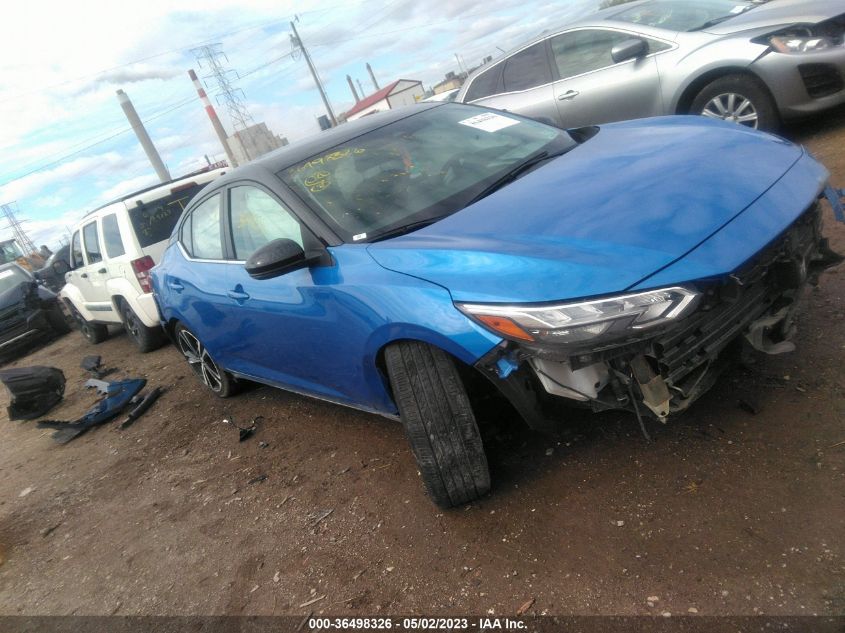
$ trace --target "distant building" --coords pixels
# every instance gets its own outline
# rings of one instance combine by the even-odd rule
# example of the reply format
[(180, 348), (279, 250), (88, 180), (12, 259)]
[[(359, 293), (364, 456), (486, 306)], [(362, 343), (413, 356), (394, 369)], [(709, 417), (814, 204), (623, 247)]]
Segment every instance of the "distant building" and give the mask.
[(351, 121), (373, 113), (416, 103), (425, 95), (421, 81), (401, 79), (388, 85), (374, 93), (364, 98), (343, 115), (344, 120)]
[(444, 80), (433, 86), (433, 93), (438, 94), (461, 87), (466, 79), (466, 74), (461, 73), (460, 76), (454, 72), (450, 71), (446, 75)]
[(242, 130), (237, 131), (226, 139), (236, 160), (241, 164), (248, 162), (278, 148), (288, 144), (288, 140), (284, 137), (277, 136), (270, 131), (265, 123), (258, 123)]

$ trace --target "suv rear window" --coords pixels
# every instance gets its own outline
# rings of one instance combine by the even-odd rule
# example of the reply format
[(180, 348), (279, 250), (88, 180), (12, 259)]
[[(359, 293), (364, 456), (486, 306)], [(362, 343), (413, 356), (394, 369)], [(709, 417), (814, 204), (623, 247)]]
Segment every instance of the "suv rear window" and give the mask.
[(129, 216), (138, 239), (140, 247), (144, 248), (156, 243), (167, 240), (183, 211), (192, 198), (199, 192), (203, 185), (192, 185), (168, 196), (146, 204), (130, 207)]

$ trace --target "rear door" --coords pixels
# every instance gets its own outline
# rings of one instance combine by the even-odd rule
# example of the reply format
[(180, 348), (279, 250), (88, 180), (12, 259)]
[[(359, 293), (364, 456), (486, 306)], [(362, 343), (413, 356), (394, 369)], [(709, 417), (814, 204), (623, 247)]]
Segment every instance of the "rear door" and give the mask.
[(555, 72), (559, 78), (552, 87), (561, 126), (568, 128), (660, 115), (664, 112), (660, 87), (660, 80), (654, 55), (672, 47), (668, 43), (644, 37), (649, 46), (649, 55), (615, 64), (611, 55), (612, 48), (620, 43), (640, 36), (635, 33), (608, 29), (587, 28), (564, 32), (549, 39)]
[(514, 112), (531, 118), (546, 119), (550, 122), (557, 122), (557, 111), (553, 94), (553, 73), (549, 62), (548, 41), (543, 41), (532, 45), (514, 54), (489, 72), (493, 73), (501, 66), (501, 77), (494, 74), (476, 78), (467, 93), (467, 97), (472, 97), (478, 83), (479, 92), (486, 82), (490, 84), (486, 89), (492, 88), (495, 79), (497, 94), (476, 100), (472, 103)]

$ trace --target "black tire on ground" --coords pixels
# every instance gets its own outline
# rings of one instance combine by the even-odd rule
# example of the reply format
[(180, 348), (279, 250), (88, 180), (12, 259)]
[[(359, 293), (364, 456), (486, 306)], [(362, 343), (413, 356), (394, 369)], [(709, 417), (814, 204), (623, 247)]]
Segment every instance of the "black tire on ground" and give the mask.
[(726, 106), (731, 95), (735, 95), (734, 102), (734, 109), (738, 111), (746, 99), (750, 105), (737, 114), (744, 116), (750, 116), (753, 110), (757, 117), (756, 121), (734, 121), (760, 130), (775, 131), (780, 127), (780, 119), (777, 107), (767, 88), (756, 78), (743, 74), (732, 74), (721, 77), (706, 85), (695, 98), (690, 109), (690, 114), (705, 115), (705, 110), (709, 111), (709, 116), (714, 118), (724, 114), (714, 102), (717, 98), (722, 98), (722, 107)]
[(77, 324), (80, 331), (87, 340), (93, 344), (99, 344), (108, 338), (108, 330), (106, 325), (92, 323), (86, 320), (73, 305), (69, 301), (67, 304), (70, 312)]
[(409, 441), (426, 487), (430, 495), (439, 506), (446, 508), (467, 503), (486, 494), (490, 488), (490, 478), (488, 465), (480, 433), (465, 389), (453, 360), (443, 351), (420, 342), (403, 341), (390, 345), (385, 351), (385, 362), (394, 397)]
[(136, 345), (141, 353), (146, 353), (160, 348), (166, 340), (164, 332), (161, 327), (150, 328), (143, 323), (127, 302), (119, 299), (118, 304), (125, 329), (128, 335)]
[(176, 345), (200, 380), (216, 395), (221, 398), (227, 398), (238, 392), (239, 384), (232, 376), (217, 364), (196, 336), (179, 322), (174, 329), (174, 338)]
[(71, 328), (64, 313), (61, 308), (60, 304), (57, 302), (50, 307), (51, 308), (47, 311), (46, 318), (48, 323), (57, 335), (64, 335), (70, 332)]

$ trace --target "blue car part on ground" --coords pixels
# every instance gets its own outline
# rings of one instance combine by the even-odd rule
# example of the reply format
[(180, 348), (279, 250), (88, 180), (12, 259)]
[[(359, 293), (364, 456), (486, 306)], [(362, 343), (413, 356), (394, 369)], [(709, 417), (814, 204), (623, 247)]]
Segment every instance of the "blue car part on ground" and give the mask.
[(86, 387), (95, 387), (103, 397), (82, 416), (73, 422), (68, 422), (48, 420), (38, 422), (37, 428), (57, 429), (52, 436), (55, 441), (61, 444), (68, 442), (96, 426), (104, 424), (119, 415), (135, 395), (141, 391), (146, 384), (146, 379), (129, 379), (120, 381), (108, 382), (93, 379), (86, 382)]
[[(742, 343), (768, 353), (782, 352), (795, 329), (796, 308), (803, 289), (826, 267), (840, 261), (823, 240), (820, 201), (829, 189), (827, 171), (800, 147), (778, 137), (699, 117), (672, 117), (624, 122), (570, 135), (577, 143), (562, 155), (541, 162), (494, 192), (403, 235), (372, 241), (363, 233), (345, 241), (319, 221), (320, 211), (283, 177), (365, 148), (368, 133), (392, 126), (404, 126), (396, 139), (413, 137), (437, 108), (494, 123), (482, 135), (537, 124), (512, 115), (453, 105), (381, 114), (335, 129), (302, 146), (274, 153), (215, 182), (189, 206), (152, 278), (164, 325), (173, 334), (187, 333), (197, 345), (183, 352), (198, 372), (253, 380), (392, 417), (401, 414), (429, 489), (440, 504), (458, 503), (482, 494), (486, 461), (473, 460), (474, 485), (446, 494), (425, 473), (444, 455), (418, 443), (451, 433), (475, 439), (478, 430), (408, 429), (419, 418), (466, 420), (464, 409), (408, 414), (410, 401), (422, 406), (433, 400), (464, 401), (447, 364), (486, 377), (532, 427), (547, 430), (560, 422), (557, 405), (563, 401), (597, 410), (620, 409), (662, 420), (686, 408), (711, 386), (726, 358)], [(233, 190), (254, 184), (279, 201), (321, 242), (310, 249), (322, 255), (282, 274), (255, 278), (233, 254), (241, 226), (230, 219)], [(219, 199), (220, 258), (202, 259), (189, 256), (182, 230), (213, 199)], [(421, 165), (400, 152), (409, 169), (390, 178), (415, 177)], [(309, 181), (316, 192), (331, 186), (320, 171)], [(402, 391), (424, 390), (402, 405)], [(415, 374), (409, 382), (394, 372)]]

